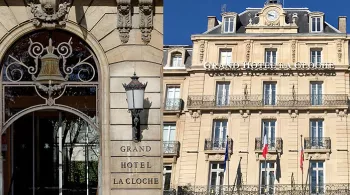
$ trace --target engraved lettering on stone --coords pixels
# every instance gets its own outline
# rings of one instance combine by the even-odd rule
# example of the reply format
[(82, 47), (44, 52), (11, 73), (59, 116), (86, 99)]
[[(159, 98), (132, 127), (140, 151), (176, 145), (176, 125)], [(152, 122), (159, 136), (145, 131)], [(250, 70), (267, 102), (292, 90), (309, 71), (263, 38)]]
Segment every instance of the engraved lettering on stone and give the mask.
[(129, 34), (132, 28), (131, 6), (131, 0), (117, 0), (118, 19), (117, 22), (117, 28), (119, 32), (119, 36), (122, 43), (127, 43), (129, 40)]
[(120, 149), (121, 152), (149, 152), (153, 149), (149, 146), (121, 146)]
[(342, 49), (343, 45), (342, 44), (342, 40), (337, 40), (337, 49), (338, 61), (341, 62), (342, 56)]
[(292, 49), (292, 62), (295, 63), (296, 61), (296, 40), (292, 40), (291, 51)]
[(121, 168), (152, 168), (152, 165), (151, 167), (150, 162), (121, 162)]
[(153, 29), (153, 15), (154, 11), (153, 4), (153, 0), (139, 0), (140, 18), (140, 29), (142, 34), (142, 38), (143, 42), (147, 44), (150, 42), (151, 38), (151, 33)]
[(33, 17), (32, 21), (34, 25), (34, 26), (39, 27), (54, 28), (58, 26), (65, 26), (67, 20), (70, 7), (71, 4), (66, 0), (61, 3), (58, 4), (58, 0), (39, 0), (39, 4), (35, 3), (35, 1), (33, 0), (29, 2), (29, 4)]
[(204, 55), (205, 47), (203, 39), (201, 42), (200, 40), (200, 61), (202, 64), (204, 57)]

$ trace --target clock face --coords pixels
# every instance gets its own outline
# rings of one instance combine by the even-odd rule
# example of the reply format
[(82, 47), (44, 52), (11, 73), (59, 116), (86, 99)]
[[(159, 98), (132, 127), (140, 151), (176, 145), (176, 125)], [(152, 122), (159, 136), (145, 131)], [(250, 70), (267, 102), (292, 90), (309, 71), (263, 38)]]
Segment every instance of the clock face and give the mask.
[(267, 13), (267, 20), (272, 21), (276, 21), (279, 17), (279, 13), (277, 11), (273, 10), (272, 10), (268, 12)]

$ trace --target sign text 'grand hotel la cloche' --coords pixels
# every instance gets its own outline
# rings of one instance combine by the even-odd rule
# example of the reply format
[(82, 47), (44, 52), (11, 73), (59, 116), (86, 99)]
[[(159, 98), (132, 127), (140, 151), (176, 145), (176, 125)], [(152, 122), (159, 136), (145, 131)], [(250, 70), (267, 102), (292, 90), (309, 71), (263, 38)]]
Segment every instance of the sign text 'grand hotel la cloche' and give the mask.
[(126, 189), (135, 188), (140, 188), (157, 189), (161, 188), (161, 158), (154, 158), (154, 156), (160, 156), (161, 149), (159, 142), (146, 141), (140, 142), (136, 144), (134, 142), (126, 141), (120, 141), (112, 144), (112, 148), (114, 148), (112, 156), (116, 156), (116, 158), (112, 158), (111, 169), (112, 173), (111, 177), (112, 181), (112, 188), (122, 188)]
[(236, 63), (223, 64), (211, 63), (208, 62), (203, 65), (206, 70), (331, 70), (335, 69), (335, 67), (334, 63), (299, 63), (301, 62), (293, 63), (286, 63), (288, 64), (280, 63), (256, 63), (252, 62)]

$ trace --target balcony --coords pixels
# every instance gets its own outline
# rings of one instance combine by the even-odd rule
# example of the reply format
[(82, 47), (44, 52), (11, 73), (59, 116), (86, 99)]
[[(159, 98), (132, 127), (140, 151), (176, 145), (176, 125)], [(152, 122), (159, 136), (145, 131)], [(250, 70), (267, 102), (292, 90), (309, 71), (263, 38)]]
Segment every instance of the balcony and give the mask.
[(345, 94), (325, 94), (314, 96), (307, 94), (298, 94), (294, 95), (278, 95), (275, 97), (269, 97), (262, 95), (235, 95), (229, 96), (222, 98), (215, 96), (206, 95), (202, 96), (188, 96), (187, 105), (188, 109), (230, 109), (262, 109), (260, 108), (269, 109), (308, 109), (313, 108), (317, 109), (330, 108), (348, 108), (348, 96)]
[(164, 111), (167, 112), (180, 112), (183, 108), (183, 100), (179, 98), (169, 98), (165, 100), (164, 105)]
[(306, 157), (307, 159), (310, 154), (311, 156), (312, 159), (313, 157), (313, 155), (318, 155), (317, 158), (328, 159), (331, 151), (331, 141), (330, 137), (305, 137), (304, 140), (304, 152), (306, 155)]
[[(283, 143), (282, 138), (278, 137), (274, 139), (269, 138), (268, 140), (267, 138), (268, 144), (268, 152), (271, 153), (275, 153), (282, 152), (283, 148)], [(259, 137), (257, 138), (255, 138), (255, 151), (259, 153), (262, 153), (262, 150), (264, 146), (263, 139), (264, 138)]]
[[(211, 138), (209, 139), (205, 139), (205, 143), (204, 148), (205, 151), (220, 151), (224, 153), (225, 153), (227, 143), (227, 139), (218, 139), (212, 140)], [(232, 151), (233, 140), (229, 138), (228, 142), (229, 146), (229, 151)]]
[(196, 194), (207, 195), (234, 195), (238, 194), (245, 195), (253, 195), (266, 194), (270, 195), (274, 194), (279, 195), (305, 195), (314, 194), (323, 195), (328, 194), (341, 195), (350, 194), (350, 183), (330, 183), (319, 186), (314, 185), (288, 184), (278, 184), (265, 186), (259, 185), (228, 185), (216, 186), (193, 186), (189, 185), (185, 186), (178, 186), (178, 191), (177, 189), (179, 195), (192, 195)]
[(166, 157), (175, 157), (179, 155), (179, 145), (180, 145), (178, 141), (163, 141), (163, 156)]

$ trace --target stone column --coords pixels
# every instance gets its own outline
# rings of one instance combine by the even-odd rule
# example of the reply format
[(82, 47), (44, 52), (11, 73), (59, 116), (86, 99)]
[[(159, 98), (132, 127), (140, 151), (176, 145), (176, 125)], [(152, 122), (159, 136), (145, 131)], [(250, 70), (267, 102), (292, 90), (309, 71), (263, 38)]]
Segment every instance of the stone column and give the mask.
[[(106, 54), (109, 60), (110, 66), (110, 133), (110, 169), (111, 195), (141, 194), (144, 195), (158, 195), (162, 194), (162, 142), (161, 99), (163, 46), (163, 6), (162, 1), (152, 0), (117, 0), (118, 18), (116, 19), (117, 23), (117, 27), (105, 42), (114, 43), (118, 40), (119, 44), (110, 49)], [(141, 114), (141, 120), (142, 140), (137, 143), (132, 140), (132, 118), (127, 108), (126, 95), (122, 83), (129, 83), (134, 72), (140, 77), (139, 81), (143, 83), (148, 82), (145, 92), (144, 110)]]

